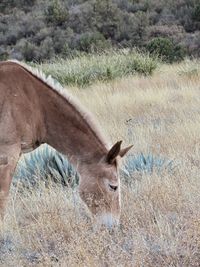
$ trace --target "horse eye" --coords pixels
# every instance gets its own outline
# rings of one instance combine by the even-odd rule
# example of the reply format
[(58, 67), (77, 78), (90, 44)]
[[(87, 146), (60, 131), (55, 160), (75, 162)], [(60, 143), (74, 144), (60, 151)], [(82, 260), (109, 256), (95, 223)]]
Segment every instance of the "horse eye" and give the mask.
[(119, 186), (116, 186), (109, 184), (109, 188), (113, 191), (116, 191), (118, 187)]

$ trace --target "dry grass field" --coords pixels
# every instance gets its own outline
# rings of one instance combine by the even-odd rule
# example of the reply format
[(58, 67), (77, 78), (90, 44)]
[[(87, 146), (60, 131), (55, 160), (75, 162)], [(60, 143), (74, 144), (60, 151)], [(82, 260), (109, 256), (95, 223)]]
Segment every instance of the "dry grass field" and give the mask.
[(133, 143), (134, 147), (130, 153), (152, 153), (157, 156), (161, 156), (173, 161), (175, 168), (171, 172), (164, 169), (160, 172), (134, 172), (129, 185), (122, 183), (122, 203), (121, 226), (111, 231), (104, 229), (98, 230), (94, 228), (89, 213), (74, 191), (53, 184), (46, 189), (41, 183), (41, 188), (31, 192), (21, 192), (18, 187), (12, 187), (4, 224), (0, 225), (0, 266), (26, 267), (31, 266), (71, 266), (97, 267), (124, 266), (143, 267), (168, 266), (200, 266), (200, 67), (199, 62), (186, 61), (183, 63), (169, 66), (163, 65), (150, 77), (133, 76), (105, 83), (97, 83), (87, 88), (70, 88), (71, 92), (78, 97), (83, 104), (94, 113), (107, 136), (114, 142), (120, 139), (124, 140), (124, 145)]

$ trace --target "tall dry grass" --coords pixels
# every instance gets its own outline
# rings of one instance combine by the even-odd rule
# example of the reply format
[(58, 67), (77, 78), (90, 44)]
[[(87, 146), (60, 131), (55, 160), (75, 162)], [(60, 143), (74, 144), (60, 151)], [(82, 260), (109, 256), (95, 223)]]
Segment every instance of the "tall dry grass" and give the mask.
[(119, 139), (123, 139), (125, 144), (134, 143), (132, 153), (151, 152), (174, 160), (176, 167), (172, 173), (165, 171), (159, 174), (134, 173), (130, 187), (122, 184), (122, 210), (120, 227), (111, 231), (104, 229), (100, 231), (94, 229), (87, 209), (79, 199), (76, 193), (53, 184), (46, 189), (41, 183), (41, 188), (32, 192), (21, 192), (17, 186), (12, 188), (5, 221), (0, 228), (0, 266), (125, 266), (200, 266), (200, 131), (200, 74), (198, 62), (186, 62), (179, 65), (163, 66), (151, 77), (137, 77), (122, 79), (105, 84), (100, 83), (84, 89), (72, 88), (70, 89), (96, 116), (105, 132), (113, 142)]

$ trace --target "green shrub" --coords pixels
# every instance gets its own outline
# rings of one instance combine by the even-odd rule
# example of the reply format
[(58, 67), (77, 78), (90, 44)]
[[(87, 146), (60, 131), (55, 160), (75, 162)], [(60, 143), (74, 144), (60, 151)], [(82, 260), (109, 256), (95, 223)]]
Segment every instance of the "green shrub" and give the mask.
[(76, 48), (81, 51), (90, 52), (95, 52), (102, 51), (111, 47), (111, 45), (109, 41), (105, 39), (105, 38), (101, 33), (97, 32), (88, 32), (81, 35), (77, 42)]
[(44, 64), (37, 65), (35, 66), (40, 68), (48, 75), (52, 75), (56, 79), (63, 85), (69, 85), (84, 86), (89, 85), (97, 81), (106, 81), (117, 78), (135, 74), (150, 75), (154, 71), (157, 66), (157, 61), (147, 55), (139, 53), (135, 51), (122, 50), (115, 52), (116, 51), (99, 54), (80, 55), (80, 56), (70, 59), (65, 60), (61, 59), (49, 64), (48, 63)]
[(58, 0), (54, 0), (48, 7), (46, 11), (45, 12), (45, 16), (47, 23), (51, 23), (57, 26), (60, 26), (67, 20), (68, 16), (68, 11), (64, 5)]
[(25, 43), (22, 49), (22, 54), (24, 58), (26, 61), (30, 61), (34, 58), (36, 60), (40, 59), (39, 58), (38, 53), (38, 48), (33, 44), (29, 42), (25, 41)]
[(194, 10), (193, 15), (193, 20), (200, 22), (200, 3), (199, 3), (195, 6)]
[(3, 61), (8, 59), (8, 54), (5, 49), (1, 48), (0, 49), (0, 61)]
[(175, 47), (174, 45), (173, 60), (174, 62), (178, 62), (183, 60), (185, 58), (186, 54), (186, 49), (185, 49), (180, 45), (176, 45)]
[(53, 57), (54, 53), (54, 47), (52, 38), (48, 37), (41, 43), (40, 48), (40, 55), (41, 53), (43, 58), (44, 57), (47, 59), (51, 59), (49, 58)]
[(185, 52), (184, 48), (179, 45), (174, 45), (172, 41), (170, 39), (161, 37), (158, 37), (153, 39), (148, 43), (147, 48), (147, 49), (150, 53), (151, 54), (157, 55), (164, 61), (171, 63), (176, 61), (180, 61), (184, 59), (185, 53)]

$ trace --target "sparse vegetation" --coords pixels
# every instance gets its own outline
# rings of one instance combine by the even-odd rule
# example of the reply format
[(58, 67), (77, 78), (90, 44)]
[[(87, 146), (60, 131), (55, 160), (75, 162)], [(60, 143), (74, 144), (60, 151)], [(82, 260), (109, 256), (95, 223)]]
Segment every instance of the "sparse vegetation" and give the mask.
[[(163, 65), (151, 76), (142, 76), (138, 75), (126, 77), (106, 83), (93, 84), (86, 90), (74, 87), (68, 89), (75, 95), (95, 114), (104, 130), (113, 142), (122, 138), (128, 144), (133, 143), (134, 147), (129, 157), (136, 158), (142, 151), (144, 158), (139, 162), (147, 161), (147, 155), (153, 155), (154, 159), (167, 159), (163, 165), (162, 172), (156, 170), (146, 171), (135, 171), (130, 174), (131, 183), (122, 183), (122, 207), (121, 224), (119, 228), (109, 232), (105, 229), (98, 230), (93, 228), (92, 219), (87, 209), (80, 200), (76, 191), (59, 185), (52, 182), (46, 188), (42, 182), (36, 190), (22, 192), (18, 184), (13, 184), (5, 221), (0, 227), (0, 266), (122, 266), (160, 266), (164, 267), (173, 266), (199, 266), (200, 258), (199, 250), (200, 238), (200, 202), (199, 195), (200, 181), (199, 176), (200, 154), (200, 120), (199, 109), (200, 103), (199, 90), (200, 78), (199, 61), (187, 61), (180, 64)], [(169, 159), (177, 167), (171, 171), (167, 168)], [(189, 75), (195, 69), (195, 75)]]

